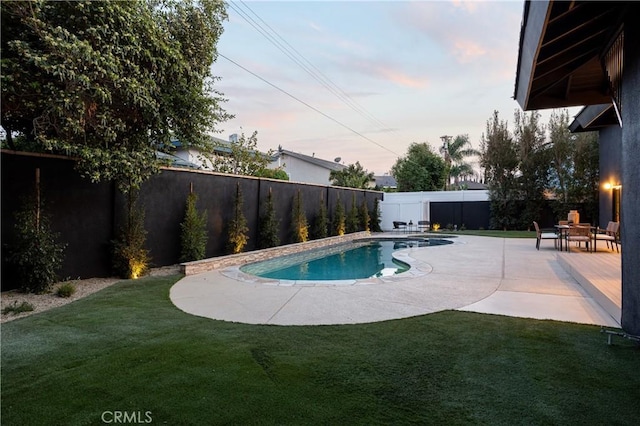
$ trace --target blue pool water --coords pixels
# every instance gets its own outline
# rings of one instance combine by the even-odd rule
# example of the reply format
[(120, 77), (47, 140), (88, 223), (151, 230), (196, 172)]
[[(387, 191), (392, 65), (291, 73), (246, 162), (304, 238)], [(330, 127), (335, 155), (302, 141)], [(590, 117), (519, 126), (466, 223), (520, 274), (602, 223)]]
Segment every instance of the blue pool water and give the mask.
[(240, 268), (242, 272), (267, 278), (287, 280), (336, 280), (359, 279), (392, 275), (407, 271), (410, 266), (393, 258), (391, 253), (396, 250), (412, 247), (450, 244), (451, 241), (440, 239), (426, 239), (422, 240), (384, 241), (373, 241), (341, 245), (278, 258), (246, 265)]

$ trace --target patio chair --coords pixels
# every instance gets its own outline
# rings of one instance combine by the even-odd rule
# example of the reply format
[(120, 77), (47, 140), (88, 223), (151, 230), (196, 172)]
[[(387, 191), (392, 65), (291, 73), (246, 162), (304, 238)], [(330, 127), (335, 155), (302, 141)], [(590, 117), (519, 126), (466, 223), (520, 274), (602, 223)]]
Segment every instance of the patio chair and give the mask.
[(418, 226), (417, 224), (418, 230), (419, 231), (428, 231), (432, 228), (431, 227), (430, 221), (418, 221)]
[(591, 233), (591, 228), (590, 224), (577, 224), (570, 227), (566, 235), (567, 245), (567, 251), (570, 251), (569, 246), (570, 241), (576, 242), (580, 246), (583, 241), (586, 245), (587, 251), (590, 251)]
[(394, 231), (400, 232), (402, 230), (406, 231), (407, 225), (407, 223), (402, 221), (393, 221), (393, 227)]
[(601, 240), (606, 241), (607, 247), (613, 249), (613, 245), (615, 242), (617, 252), (619, 253), (619, 249), (617, 236), (620, 224), (617, 222), (609, 221), (607, 227), (603, 230), (598, 228), (592, 236), (594, 240), (600, 241)]
[(539, 248), (541, 240), (545, 239), (553, 239), (554, 241), (554, 247), (557, 248), (558, 238), (558, 234), (554, 232), (543, 232), (536, 221), (533, 221), (534, 226), (536, 231), (536, 249), (539, 250)]

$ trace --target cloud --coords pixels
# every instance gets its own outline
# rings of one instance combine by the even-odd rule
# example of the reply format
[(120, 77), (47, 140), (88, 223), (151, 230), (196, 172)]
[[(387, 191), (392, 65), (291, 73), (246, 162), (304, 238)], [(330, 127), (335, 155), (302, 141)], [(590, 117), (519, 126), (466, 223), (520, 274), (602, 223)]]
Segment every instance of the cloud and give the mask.
[(478, 59), (484, 56), (488, 53), (485, 47), (473, 40), (465, 39), (460, 39), (453, 42), (454, 49), (453, 53), (459, 63), (464, 64), (469, 63)]
[(414, 31), (421, 37), (424, 48), (434, 52), (439, 52), (443, 59), (451, 61), (450, 65), (444, 64), (441, 69), (447, 69), (450, 78), (464, 71), (466, 67), (471, 67), (492, 78), (499, 79), (512, 78), (515, 71), (515, 53), (518, 48), (517, 43), (503, 35), (518, 33), (517, 25), (520, 20), (521, 6), (510, 2), (474, 2), (455, 1), (451, 2), (411, 2), (397, 8), (393, 16), (397, 24)]

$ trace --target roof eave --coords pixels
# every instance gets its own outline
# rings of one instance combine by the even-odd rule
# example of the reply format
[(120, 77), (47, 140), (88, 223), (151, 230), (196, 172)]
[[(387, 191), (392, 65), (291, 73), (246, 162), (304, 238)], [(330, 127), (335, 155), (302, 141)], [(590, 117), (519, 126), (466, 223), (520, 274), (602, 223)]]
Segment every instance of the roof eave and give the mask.
[(520, 36), (520, 41), (514, 97), (523, 110), (531, 110), (529, 97), (531, 86), (534, 60), (537, 56), (550, 7), (550, 2), (548, 1), (526, 1), (524, 6), (523, 19)]

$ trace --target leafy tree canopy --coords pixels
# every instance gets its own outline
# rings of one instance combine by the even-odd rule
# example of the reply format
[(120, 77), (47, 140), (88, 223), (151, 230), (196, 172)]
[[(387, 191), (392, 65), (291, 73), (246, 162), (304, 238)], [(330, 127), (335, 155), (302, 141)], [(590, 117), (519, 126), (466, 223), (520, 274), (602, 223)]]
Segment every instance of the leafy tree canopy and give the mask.
[(446, 175), (446, 166), (444, 160), (437, 154), (436, 154), (428, 143), (412, 143), (409, 147), (406, 156), (398, 159), (392, 168), (391, 173), (395, 178), (400, 192), (424, 191), (432, 191), (441, 190), (444, 186)]
[(337, 186), (365, 189), (369, 187), (369, 183), (374, 180), (374, 176), (373, 172), (369, 172), (361, 166), (359, 162), (354, 163), (341, 170), (332, 170), (330, 173), (330, 178), (332, 185)]
[(466, 161), (466, 158), (480, 155), (480, 152), (472, 147), (469, 136), (465, 134), (456, 136), (452, 141), (450, 136), (442, 136), (443, 144), (439, 149), (445, 161), (447, 175), (445, 182), (445, 191), (450, 189), (452, 179), (456, 184), (462, 179), (473, 176), (474, 172), (473, 167), (470, 163)]
[(270, 150), (266, 153), (262, 153), (257, 149), (258, 140), (257, 136), (258, 132), (254, 131), (248, 139), (243, 132), (237, 140), (228, 144), (212, 146), (209, 150), (204, 150), (203, 155), (211, 164), (211, 168), (218, 172), (239, 175), (269, 177), (285, 180), (288, 180), (288, 176), (283, 170), (284, 174), (274, 171), (270, 171), (267, 167), (270, 162), (273, 155), (273, 150)]
[(215, 131), (214, 125), (231, 117), (220, 106), (224, 99), (214, 88), (210, 67), (217, 55), (216, 44), (223, 30), (222, 21), (227, 17), (224, 1), (137, 0), (117, 2), (68, 1), (14, 1), (1, 3), (2, 33), (1, 42), (2, 124), (10, 147), (18, 149), (12, 137), (15, 133), (40, 150), (78, 157), (80, 172), (94, 181), (115, 179), (123, 190), (137, 187), (157, 169), (156, 150), (169, 150), (172, 135), (198, 148), (209, 143), (205, 133)]

